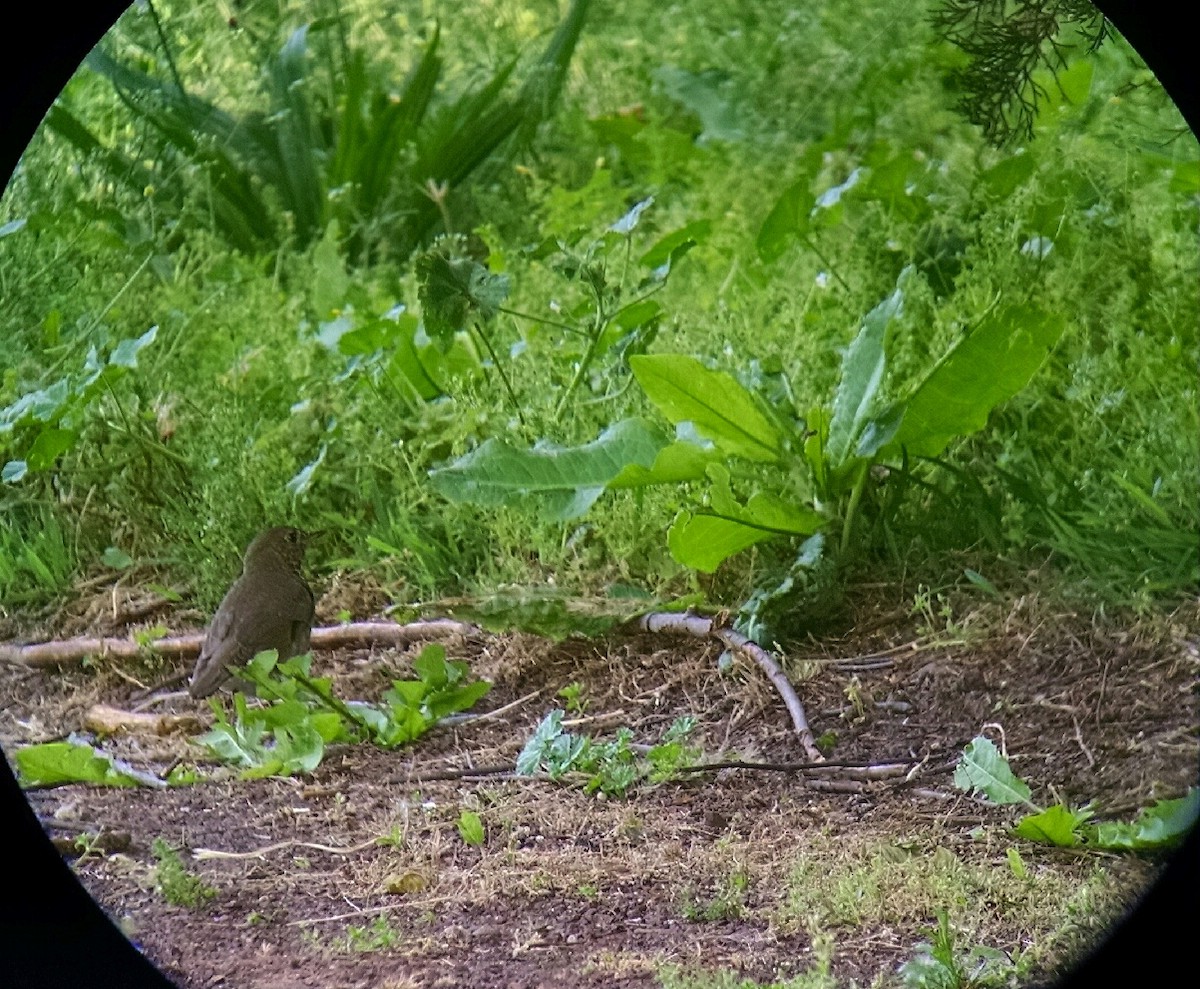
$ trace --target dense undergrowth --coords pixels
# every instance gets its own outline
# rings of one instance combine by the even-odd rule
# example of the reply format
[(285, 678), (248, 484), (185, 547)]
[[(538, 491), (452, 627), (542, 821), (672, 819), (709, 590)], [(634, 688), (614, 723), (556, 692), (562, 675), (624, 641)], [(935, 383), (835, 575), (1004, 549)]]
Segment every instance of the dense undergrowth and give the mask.
[[(1076, 56), (1046, 89), (1031, 141), (997, 149), (954, 111), (957, 50), (934, 36), (926, 9), (827, 2), (804, 12), (778, 1), (735, 12), (718, 3), (597, 5), (588, 15), (558, 95), (542, 60), (569, 8), (515, 3), (374, 5), (246, 3), (234, 29), (213, 8), (161, 3), (129, 11), (97, 60), (67, 87), (58, 126), (45, 126), (27, 152), (0, 211), (0, 462), (0, 599), (9, 611), (48, 601), (95, 568), (137, 566), (204, 608), (217, 600), (240, 548), (262, 524), (287, 518), (323, 532), (311, 557), (317, 574), (371, 568), (402, 604), (514, 585), (582, 595), (641, 592), (660, 599), (701, 590), (712, 604), (735, 607), (761, 593), (789, 599), (881, 567), (953, 583), (992, 589), (1033, 566), (1097, 606), (1154, 605), (1197, 583), (1197, 209), (1200, 181), (1195, 142), (1133, 53), (1118, 38)], [(625, 419), (643, 422), (709, 458), (650, 487), (578, 481), (568, 505), (447, 493), (430, 478), (492, 441), (520, 451), (582, 448)], [(1014, 312), (1055, 327), (1024, 379), (983, 406), (983, 420), (920, 452), (883, 435), (903, 400), (990, 321)], [(638, 355), (686, 355), (732, 378), (783, 438), (776, 459), (736, 456), (689, 414), (668, 415), (634, 374)], [(885, 325), (878, 379), (859, 392), (843, 477), (823, 474), (810, 450), (849, 395), (847, 347), (901, 280), (904, 303)], [(683, 513), (756, 525), (763, 536), (706, 575), (667, 533)], [(370, 199), (347, 162), (351, 125), (363, 128), (366, 159), (381, 154), (369, 134), (395, 124), (388, 107), (408, 107), (414, 130), (396, 135), (395, 182)], [(513, 127), (476, 169), (450, 175), (434, 155), (503, 116)], [(1001, 378), (1010, 356), (995, 349), (954, 386), (969, 399)], [(287, 187), (288, 161), (303, 161), (315, 214), (302, 224)], [(232, 142), (251, 125), (277, 137), (282, 170)], [(239, 240), (228, 219), (233, 188), (269, 226)], [(183, 122), (218, 110), (235, 123), (182, 138)], [(745, 519), (769, 495), (793, 514)], [(826, 532), (820, 568), (807, 535)]]

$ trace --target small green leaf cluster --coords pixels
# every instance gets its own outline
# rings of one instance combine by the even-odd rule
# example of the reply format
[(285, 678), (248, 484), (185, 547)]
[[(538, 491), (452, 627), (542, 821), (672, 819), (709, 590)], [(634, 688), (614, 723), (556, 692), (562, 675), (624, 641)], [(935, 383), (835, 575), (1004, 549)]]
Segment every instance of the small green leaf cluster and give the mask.
[(152, 841), (151, 851), (157, 862), (154, 871), (155, 886), (168, 902), (174, 905), (194, 909), (215, 896), (218, 890), (203, 881), (198, 875), (189, 871), (183, 864), (178, 851), (160, 836)]
[(467, 845), (474, 847), (482, 846), (485, 840), (486, 834), (482, 820), (479, 814), (473, 811), (463, 810), (457, 822), (457, 828), (462, 839)]
[(1013, 830), (1016, 836), (1032, 841), (1063, 847), (1080, 847), (1111, 851), (1152, 852), (1176, 845), (1195, 823), (1200, 812), (1200, 790), (1192, 788), (1184, 797), (1159, 800), (1143, 810), (1134, 822), (1091, 822), (1095, 812), (1093, 806), (1071, 807), (1061, 803), (1043, 808), (1032, 802), (1030, 787), (1012, 772), (1006, 759), (989, 739), (980, 735), (966, 746), (955, 771), (954, 784), (965, 792), (981, 794), (993, 803), (1000, 805), (1023, 804), (1032, 811), (1019, 820)]
[(688, 921), (718, 922), (739, 918), (746, 913), (746, 899), (751, 877), (744, 865), (739, 864), (721, 882), (712, 898), (699, 897), (695, 888), (689, 885), (683, 889), (681, 907), (683, 915)]
[(560, 780), (570, 772), (587, 775), (585, 790), (589, 793), (599, 792), (611, 797), (624, 797), (634, 785), (642, 782), (657, 783), (670, 779), (681, 767), (694, 764), (699, 757), (700, 750), (685, 743), (696, 726), (695, 718), (682, 715), (669, 726), (660, 743), (640, 751), (632, 745), (633, 733), (629, 728), (620, 728), (612, 740), (600, 742), (588, 735), (571, 733), (562, 729), (563, 711), (557, 708), (545, 716), (518, 756), (516, 767), (518, 775), (529, 776), (543, 770), (554, 780)]
[(342, 700), (333, 695), (329, 678), (310, 677), (311, 655), (294, 657), (281, 664), (272, 650), (257, 655), (239, 675), (253, 683), (259, 696), (272, 700), (267, 707), (251, 708), (242, 692), (235, 693), (233, 715), (231, 719), (218, 699), (210, 702), (217, 720), (211, 730), (195, 740), (223, 762), (243, 767), (243, 778), (311, 772), (320, 764), (327, 743), (367, 741), (388, 749), (413, 742), (448, 715), (471, 708), (490, 688), (489, 682), (470, 679), (466, 662), (445, 660), (444, 647), (431, 643), (413, 662), (415, 680), (394, 680), (379, 704)]
[(932, 942), (921, 942), (916, 946), (914, 956), (901, 966), (899, 972), (901, 983), (910, 989), (964, 989), (968, 987), (997, 986), (1008, 985), (1013, 969), (1013, 962), (1004, 951), (975, 944), (963, 952), (956, 949), (954, 933), (945, 909), (938, 909), (938, 927), (934, 930)]
[(384, 951), (393, 947), (401, 939), (401, 934), (394, 928), (386, 915), (380, 914), (368, 925), (349, 925), (346, 932), (345, 945), (346, 949), (352, 952), (367, 952)]

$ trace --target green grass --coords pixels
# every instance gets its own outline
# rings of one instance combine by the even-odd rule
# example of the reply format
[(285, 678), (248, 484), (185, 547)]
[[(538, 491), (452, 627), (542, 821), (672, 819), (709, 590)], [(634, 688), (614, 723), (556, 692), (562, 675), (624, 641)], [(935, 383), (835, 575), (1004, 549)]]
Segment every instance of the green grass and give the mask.
[(1120, 906), (1121, 886), (1100, 864), (1083, 880), (1045, 859), (1031, 872), (1019, 877), (1003, 861), (1002, 853), (983, 835), (980, 847), (956, 851), (921, 838), (878, 845), (842, 838), (842, 854), (818, 866), (801, 853), (795, 859), (783, 900), (776, 910), (775, 921), (783, 930), (802, 930), (815, 938), (828, 934), (850, 936), (859, 929), (924, 925), (945, 910), (962, 940), (968, 944), (982, 930), (1004, 940), (991, 946), (1007, 953), (1020, 974), (1065, 962), (1097, 938)]
[[(579, 284), (523, 249), (548, 235), (598, 237), (637, 200), (655, 196), (634, 237), (635, 252), (688, 222), (711, 221), (710, 234), (678, 263), (657, 300), (665, 312), (651, 350), (692, 353), (750, 381), (765, 362), (778, 361), (801, 410), (831, 400), (843, 348), (906, 263), (919, 269), (893, 342), (892, 396), (994, 306), (1030, 300), (1069, 317), (1068, 332), (1030, 386), (991, 416), (988, 429), (949, 449), (942, 468), (926, 467), (889, 523), (869, 532), (861, 565), (936, 574), (949, 553), (969, 550), (1006, 558), (1006, 568), (1052, 558), (1059, 590), (1102, 606), (1154, 607), (1200, 580), (1195, 492), (1200, 475), (1195, 370), (1199, 361), (1194, 142), (1152, 86), (1117, 92), (1140, 71), (1136, 57), (1115, 40), (1095, 59), (1090, 91), (1078, 106), (1051, 106), (1024, 154), (992, 149), (955, 114), (945, 75), (960, 56), (932, 37), (921, 9), (831, 1), (801, 15), (781, 0), (735, 15), (719, 3), (632, 3), (592, 10), (554, 123), (540, 134), (535, 155), (452, 208), (456, 223), (480, 225), (496, 267), (510, 276), (510, 308), (560, 319), (588, 297)], [(557, 524), (514, 509), (450, 504), (431, 491), (425, 472), (493, 437), (517, 444), (586, 442), (623, 415), (652, 415), (618, 354), (601, 355), (564, 416), (555, 411), (582, 347), (552, 326), (500, 316), (489, 329), (500, 354), (524, 348), (506, 364), (526, 424), (518, 422), (496, 373), (462, 373), (438, 401), (413, 403), (387, 374), (359, 367), (321, 341), (329, 303), (363, 317), (419, 304), (411, 268), (398, 263), (361, 267), (282, 243), (272, 258), (236, 255), (199, 225), (167, 230), (150, 197), (112, 188), (63, 141), (41, 134), (4, 199), (0, 222), (27, 216), (27, 228), (0, 238), (0, 410), (64, 374), (84, 376), (89, 354), (160, 327), (129, 372), (75, 404), (57, 425), (75, 438), (54, 464), (0, 490), (0, 596), (13, 607), (57, 598), (111, 546), (168, 573), (201, 608), (215, 604), (252, 532), (268, 522), (294, 521), (326, 530), (313, 556), (316, 570), (373, 569), (398, 602), (547, 582), (593, 594), (617, 579), (669, 595), (695, 585), (668, 553), (664, 536), (683, 496), (667, 488), (605, 496), (583, 520)], [(517, 54), (540, 52), (559, 10), (501, 2), (439, 4), (447, 79), (459, 87)], [(244, 39), (189, 7), (161, 6), (189, 74), (204, 79), (204, 98), (247, 102), (254, 72)], [(769, 263), (755, 249), (760, 227), (781, 193), (807, 172), (814, 196), (845, 182), (857, 167), (904, 176), (894, 201), (854, 194)], [(343, 3), (357, 37), (397, 71), (415, 56), (405, 39), (433, 10), (417, 4), (374, 19), (365, 4)], [(137, 142), (137, 128), (94, 76), (72, 83), (72, 106), (109, 137)], [(776, 552), (755, 550), (732, 560), (707, 588), (724, 604), (738, 605)], [(303, 5), (250, 7), (247, 24), (270, 36), (313, 14)], [(0, 462), (26, 456), (38, 427), (0, 423)], [(144, 14), (126, 18), (126, 36), (158, 50)], [(696, 137), (725, 121), (741, 133), (736, 140)], [(751, 470), (733, 481), (743, 498), (765, 479)], [(1043, 259), (1021, 251), (1039, 235), (1055, 243)], [(307, 484), (288, 487), (311, 464)]]

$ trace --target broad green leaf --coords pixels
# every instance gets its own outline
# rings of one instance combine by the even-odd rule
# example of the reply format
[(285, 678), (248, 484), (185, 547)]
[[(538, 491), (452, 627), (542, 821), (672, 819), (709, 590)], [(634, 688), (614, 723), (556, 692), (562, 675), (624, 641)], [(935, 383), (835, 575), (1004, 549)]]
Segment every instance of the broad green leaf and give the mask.
[(436, 689), (445, 686), (450, 678), (450, 668), (445, 659), (445, 647), (437, 643), (431, 643), (423, 648), (421, 652), (412, 663), (413, 670), (427, 689)]
[(132, 565), (133, 561), (129, 554), (117, 547), (109, 546), (104, 551), (101, 558), (104, 565), (114, 569), (126, 569)]
[(464, 685), (444, 689), (429, 697), (426, 702), (426, 710), (434, 722), (438, 721), (452, 714), (468, 710), (474, 706), (476, 702), (490, 692), (491, 683), (483, 680), (476, 680)]
[(906, 400), (903, 420), (887, 451), (897, 453), (902, 446), (912, 455), (932, 457), (940, 454), (951, 440), (983, 429), (993, 408), (1017, 394), (1039, 369), (1065, 330), (1065, 318), (1025, 305), (1009, 307), (992, 314), (968, 336), (962, 339), (940, 360)]
[(398, 304), (380, 316), (366, 319), (360, 323), (352, 322), (353, 329), (340, 331), (332, 344), (342, 354), (348, 356), (369, 355), (381, 350), (397, 346), (406, 340), (411, 343), (420, 321), (412, 314), (408, 312), (403, 304)]
[(710, 510), (679, 513), (668, 532), (668, 546), (674, 558), (682, 565), (705, 572), (713, 572), (725, 559), (750, 546), (781, 535), (809, 536), (824, 524), (824, 518), (812, 509), (792, 503), (767, 492), (755, 493), (743, 507), (731, 494), (728, 483), (728, 472), (718, 465), (711, 465), (708, 473), (715, 480), (710, 491)]
[(886, 368), (886, 344), (890, 324), (902, 311), (904, 285), (912, 270), (907, 268), (901, 273), (894, 293), (874, 308), (864, 319), (862, 327), (843, 357), (840, 380), (835, 394), (825, 453), (830, 469), (836, 469), (844, 463), (875, 413), (878, 395)]
[[(1077, 813), (1062, 805), (1056, 804), (1043, 811), (1022, 818), (1013, 830), (1016, 835), (1026, 839), (1050, 844), (1061, 847), (1073, 847), (1081, 843), (1080, 836), (1075, 832), (1082, 822)], [(1091, 814), (1085, 814), (1084, 820)]]
[(125, 787), (138, 785), (139, 779), (120, 770), (114, 763), (111, 757), (90, 745), (69, 741), (60, 741), (29, 746), (16, 750), (14, 756), (21, 784), (25, 786), (50, 786), (76, 782)]
[(158, 331), (158, 326), (154, 325), (139, 337), (122, 340), (111, 353), (108, 364), (131, 369), (137, 367), (137, 359), (140, 351), (153, 342), (156, 338)]
[(711, 220), (701, 219), (692, 222), (664, 236), (648, 249), (639, 259), (641, 265), (655, 269), (672, 258), (678, 249), (689, 243), (702, 243), (709, 235), (712, 225)]
[(613, 318), (612, 323), (615, 328), (622, 331), (628, 331), (644, 325), (662, 313), (664, 308), (655, 300), (651, 299), (643, 299), (629, 305), (620, 310)]
[(721, 457), (720, 451), (700, 447), (693, 443), (677, 440), (659, 450), (652, 465), (648, 467), (637, 464), (627, 464), (608, 485), (609, 489), (631, 488), (668, 483), (679, 483), (703, 479), (706, 475), (706, 469)]
[(751, 496), (744, 507), (733, 496), (729, 482), (729, 471), (722, 465), (712, 464), (706, 471), (713, 482), (709, 492), (710, 506), (714, 514), (751, 526), (768, 530), (773, 534), (808, 535), (815, 531), (824, 521), (823, 517), (814, 510), (788, 501), (768, 492), (760, 492)]
[(756, 242), (757, 251), (762, 261), (771, 262), (781, 256), (792, 239), (807, 232), (811, 224), (810, 216), (815, 204), (815, 198), (810, 190), (811, 176), (805, 173), (780, 196), (760, 228)]
[(741, 140), (745, 136), (741, 121), (743, 115), (729, 93), (730, 76), (722, 70), (709, 68), (696, 73), (673, 66), (662, 65), (653, 72), (655, 81), (669, 97), (681, 104), (698, 117), (703, 129), (699, 137), (701, 143), (710, 140), (733, 142)]
[(0, 411), (0, 435), (11, 432), (14, 426), (27, 422), (48, 422), (64, 408), (70, 396), (70, 382), (68, 378), (62, 378), (46, 388), (27, 393), (5, 408)]
[(772, 538), (775, 533), (716, 516), (683, 511), (677, 515), (668, 533), (668, 547), (674, 559), (684, 566), (710, 574), (727, 558), (759, 542)]
[(990, 739), (978, 735), (965, 749), (955, 770), (954, 784), (967, 793), (978, 792), (994, 803), (1001, 805), (1024, 803), (1031, 806), (1029, 787), (1013, 774), (1007, 763)]
[(276, 730), (276, 755), (283, 760), (285, 769), (292, 773), (310, 773), (315, 770), (322, 760), (324, 749), (324, 739), (307, 718), (304, 722), (285, 727), (281, 727)]
[(309, 725), (317, 732), (325, 744), (345, 739), (347, 734), (341, 715), (331, 711), (318, 711), (310, 714), (308, 721)]
[(458, 331), (466, 329), (470, 321), (477, 318), (485, 322), (493, 317), (508, 294), (508, 275), (492, 274), (474, 258), (454, 256), (455, 244), (441, 244), (419, 256), (414, 267), (419, 280), (418, 291), (425, 326), (428, 333), (444, 350), (448, 349)]
[(1095, 65), (1095, 60), (1091, 58), (1080, 58), (1065, 70), (1054, 73), (1054, 85), (1047, 87), (1049, 98), (1047, 108), (1068, 106), (1079, 107), (1086, 101), (1091, 91)]
[(433, 487), (450, 500), (487, 505), (512, 505), (528, 503), (556, 521), (568, 520), (584, 514), (626, 465), (637, 464), (650, 469), (658, 453), (667, 443), (666, 437), (654, 426), (642, 419), (627, 419), (610, 426), (594, 442), (571, 448), (543, 446), (525, 450), (517, 449), (493, 438), (447, 467), (429, 471)]
[(1116, 850), (1150, 851), (1170, 847), (1180, 842), (1190, 829), (1195, 826), (1200, 808), (1200, 790), (1192, 788), (1184, 798), (1158, 800), (1152, 807), (1145, 808), (1133, 823), (1113, 822), (1100, 822), (1089, 835), (1089, 843), (1103, 849)]
[(630, 358), (630, 365), (638, 382), (648, 397), (673, 424), (690, 420), (699, 433), (711, 440), (725, 453), (767, 463), (777, 462), (781, 453), (781, 438), (775, 425), (761, 410), (753, 396), (728, 373), (709, 369), (693, 357), (677, 354), (637, 355)]
[(895, 403), (865, 423), (855, 446), (854, 456), (860, 458), (872, 458), (894, 438), (902, 422), (905, 410), (903, 403)]
[(311, 290), (312, 307), (319, 319), (324, 319), (344, 307), (350, 282), (340, 250), (339, 225), (337, 219), (331, 219), (312, 253), (313, 276)]

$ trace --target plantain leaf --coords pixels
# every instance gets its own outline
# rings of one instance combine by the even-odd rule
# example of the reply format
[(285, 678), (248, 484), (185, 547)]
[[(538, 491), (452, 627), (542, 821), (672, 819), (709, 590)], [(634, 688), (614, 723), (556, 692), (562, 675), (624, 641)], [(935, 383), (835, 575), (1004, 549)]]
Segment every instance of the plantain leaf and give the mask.
[(690, 421), (699, 433), (712, 441), (725, 453), (767, 463), (777, 463), (782, 453), (782, 442), (778, 429), (760, 408), (753, 395), (727, 373), (709, 369), (694, 357), (678, 354), (632, 355), (630, 365), (637, 380), (648, 397), (673, 424)]
[(933, 457), (939, 455), (952, 439), (976, 432), (985, 426), (991, 410), (1023, 389), (1048, 356), (1066, 328), (1062, 315), (1048, 313), (1029, 305), (1017, 305), (993, 313), (968, 336), (964, 337), (938, 362), (907, 399), (901, 423), (886, 451), (894, 454), (904, 447), (910, 455)]
[(635, 464), (650, 470), (667, 440), (661, 431), (643, 419), (625, 419), (607, 428), (595, 441), (575, 447), (538, 446), (532, 449), (518, 449), (493, 438), (446, 467), (429, 471), (434, 488), (451, 500), (486, 505), (531, 505), (551, 519), (562, 521), (583, 515), (627, 465)]
[(1002, 805), (1018, 803), (1030, 804), (1031, 791), (1027, 785), (1013, 774), (1007, 763), (990, 739), (978, 735), (966, 747), (955, 770), (954, 779), (955, 785), (966, 792), (980, 792), (993, 803)]
[(886, 342), (890, 325), (902, 312), (904, 284), (910, 276), (911, 268), (907, 268), (901, 273), (894, 293), (874, 308), (865, 318), (859, 332), (844, 355), (839, 383), (835, 395), (825, 452), (830, 469), (836, 469), (844, 464), (875, 414), (879, 392), (886, 368)]

